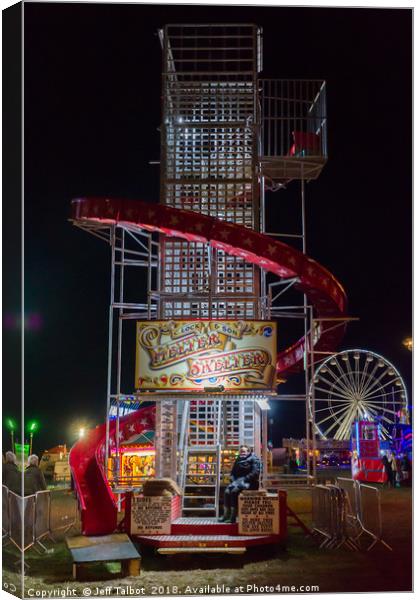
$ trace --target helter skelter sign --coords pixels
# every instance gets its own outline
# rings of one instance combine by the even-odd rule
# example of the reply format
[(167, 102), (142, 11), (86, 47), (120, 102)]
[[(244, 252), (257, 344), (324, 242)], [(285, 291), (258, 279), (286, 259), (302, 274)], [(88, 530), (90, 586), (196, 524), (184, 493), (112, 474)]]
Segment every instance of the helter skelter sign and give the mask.
[(155, 390), (202, 391), (206, 388), (219, 388), (227, 391), (254, 390), (269, 390), (273, 388), (276, 362), (276, 323), (268, 321), (228, 321), (191, 320), (187, 321), (157, 321), (137, 322), (136, 357), (136, 387), (140, 390)]

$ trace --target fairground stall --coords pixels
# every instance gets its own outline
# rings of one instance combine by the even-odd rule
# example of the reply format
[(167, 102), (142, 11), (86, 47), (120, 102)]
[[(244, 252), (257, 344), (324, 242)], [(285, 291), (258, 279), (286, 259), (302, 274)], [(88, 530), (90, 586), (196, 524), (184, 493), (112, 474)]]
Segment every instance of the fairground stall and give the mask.
[[(280, 399), (306, 401), (308, 453), (314, 457), (317, 431), (308, 388), (317, 363), (335, 351), (347, 323), (345, 291), (332, 274), (306, 254), (306, 184), (320, 175), (327, 158), (326, 84), (320, 80), (274, 80), (262, 78), (262, 30), (253, 24), (211, 24), (205, 25), (167, 25), (158, 32), (163, 53), (160, 169), (161, 179), (159, 203), (117, 198), (82, 198), (72, 201), (72, 223), (107, 243), (111, 250), (108, 367), (106, 421), (74, 446), (70, 459), (81, 510), (84, 535), (113, 533), (117, 526), (117, 498), (126, 497), (125, 518), (118, 524), (143, 543), (157, 547), (160, 552), (205, 551), (243, 552), (250, 545), (284, 542), (286, 534), (286, 493), (271, 489), (267, 472), (269, 403)], [(261, 460), (260, 490), (241, 493), (238, 523), (218, 523), (223, 492), (240, 445), (248, 445)], [(288, 188), (299, 226), (298, 232), (274, 232), (267, 226), (266, 202)], [(277, 394), (277, 383), (304, 369), (304, 392), (291, 397)], [(281, 338), (281, 324), (288, 320), (298, 324), (300, 338), (290, 344)], [(305, 478), (315, 477), (316, 460), (308, 461)]]

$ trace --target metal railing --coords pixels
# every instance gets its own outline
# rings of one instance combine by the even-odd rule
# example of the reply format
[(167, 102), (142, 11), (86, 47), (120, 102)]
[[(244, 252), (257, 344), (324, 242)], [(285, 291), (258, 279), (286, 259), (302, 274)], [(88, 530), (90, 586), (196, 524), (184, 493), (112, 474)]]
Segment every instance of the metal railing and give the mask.
[(293, 156), (301, 158), (311, 156), (327, 157), (327, 146), (326, 125), (327, 121), (326, 106), (326, 85), (324, 81), (318, 80), (295, 80), (259, 79), (262, 119), (262, 156), (269, 157)]
[(32, 548), (41, 554), (50, 551), (42, 542), (48, 538), (53, 542), (52, 530), (57, 531), (62, 529), (66, 532), (77, 524), (77, 501), (72, 497), (71, 502), (63, 503), (62, 498), (59, 503), (54, 500), (50, 490), (44, 490), (28, 496), (21, 496), (16, 494), (3, 485), (2, 490), (2, 529), (3, 539), (10, 542), (22, 553)]
[[(382, 535), (382, 520), (380, 492), (377, 488), (346, 478), (337, 478), (337, 485), (319, 485), (313, 486), (312, 507), (312, 530), (320, 539), (319, 544), (321, 548), (338, 548), (344, 545), (351, 549), (369, 551), (378, 543), (383, 544), (387, 549), (392, 550), (391, 546), (384, 541)], [(370, 543), (365, 547), (361, 540), (364, 534), (368, 536)]]

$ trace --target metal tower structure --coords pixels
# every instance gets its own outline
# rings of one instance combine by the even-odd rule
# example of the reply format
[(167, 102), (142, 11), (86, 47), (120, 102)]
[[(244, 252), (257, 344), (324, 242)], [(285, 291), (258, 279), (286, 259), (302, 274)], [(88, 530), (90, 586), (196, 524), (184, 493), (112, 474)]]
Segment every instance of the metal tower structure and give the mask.
[[(262, 30), (253, 24), (209, 24), (205, 25), (167, 25), (158, 32), (162, 49), (161, 171), (160, 206), (113, 199), (82, 199), (75, 201), (74, 224), (111, 244), (111, 280), (105, 461), (111, 453), (116, 457), (124, 433), (118, 429), (121, 414), (145, 401), (156, 402), (156, 476), (176, 479), (184, 487), (184, 514), (218, 514), (219, 487), (235, 452), (242, 443), (251, 446), (261, 457), (266, 477), (269, 399), (295, 399), (307, 401), (307, 438), (315, 448), (315, 428), (309, 406), (309, 378), (315, 364), (336, 347), (336, 329), (343, 329), (346, 299), (343, 289), (328, 271), (306, 256), (305, 183), (318, 177), (327, 159), (326, 82), (260, 79), (262, 64)], [(231, 392), (209, 383), (194, 391), (132, 385), (132, 331), (132, 321), (171, 323), (186, 322), (266, 322), (291, 318), (300, 324), (300, 340), (278, 354), (277, 371), (281, 377), (305, 368), (306, 390), (294, 397), (277, 395), (275, 379), (268, 386)], [(287, 188), (296, 195), (295, 207), (300, 230), (267, 231), (265, 208), (271, 192)], [(297, 287), (301, 301), (289, 300), (287, 294)], [(109, 418), (116, 418), (115, 436), (110, 435)], [(216, 244), (205, 228), (218, 229)], [(291, 245), (279, 244), (281, 238)], [(190, 215), (195, 219), (191, 230)]]
[[(163, 51), (161, 149), (161, 202), (166, 205), (211, 216), (257, 230), (260, 224), (258, 167), (259, 119), (257, 76), (260, 69), (260, 30), (254, 25), (166, 25), (159, 33)], [(165, 237), (161, 245), (161, 273), (158, 316), (163, 319), (224, 319), (245, 320), (261, 318), (260, 273), (257, 267), (204, 243), (175, 240)], [(261, 448), (260, 429), (256, 422), (261, 416), (261, 408), (254, 396), (229, 397), (202, 392), (193, 398), (165, 400), (177, 404), (180, 429), (178, 470), (184, 491), (184, 511), (197, 511), (197, 494), (192, 490), (196, 485), (201, 502), (200, 511), (218, 512), (218, 485), (221, 474), (223, 452), (246, 442), (259, 453)], [(175, 476), (170, 458), (164, 459), (165, 448), (170, 457), (174, 451), (168, 446), (160, 446), (162, 450), (157, 472), (162, 476)], [(208, 471), (197, 478), (195, 466), (198, 462)]]

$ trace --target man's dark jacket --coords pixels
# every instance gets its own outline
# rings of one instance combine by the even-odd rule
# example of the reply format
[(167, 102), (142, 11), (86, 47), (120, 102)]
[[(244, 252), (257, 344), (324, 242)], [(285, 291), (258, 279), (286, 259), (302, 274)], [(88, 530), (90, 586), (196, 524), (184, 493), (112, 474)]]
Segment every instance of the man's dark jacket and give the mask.
[(2, 483), (9, 488), (9, 490), (19, 495), (23, 494), (21, 493), (22, 484), (22, 474), (15, 463), (8, 462), (3, 465), (3, 472)]
[(249, 484), (249, 489), (258, 489), (259, 485), (260, 463), (259, 459), (253, 454), (250, 454), (245, 457), (238, 457), (235, 462), (232, 469), (231, 474), (233, 481), (240, 479), (244, 479), (244, 483)]
[(24, 475), (24, 491), (26, 496), (34, 494), (38, 491), (45, 490), (47, 487), (45, 481), (44, 476), (42, 472), (36, 465), (31, 465), (26, 468)]

